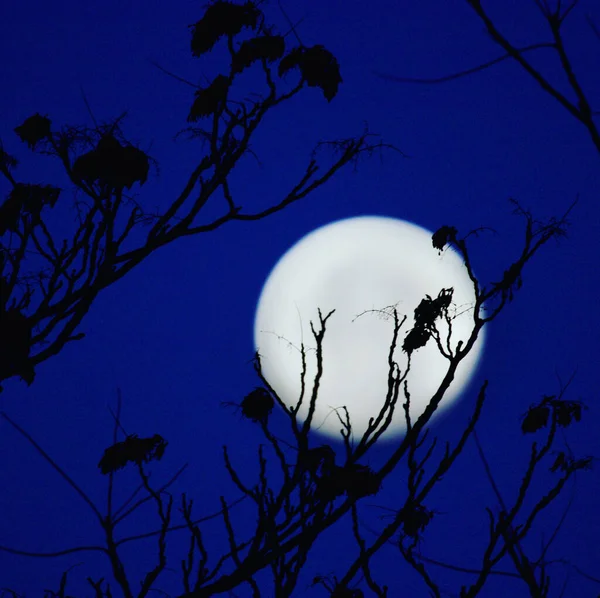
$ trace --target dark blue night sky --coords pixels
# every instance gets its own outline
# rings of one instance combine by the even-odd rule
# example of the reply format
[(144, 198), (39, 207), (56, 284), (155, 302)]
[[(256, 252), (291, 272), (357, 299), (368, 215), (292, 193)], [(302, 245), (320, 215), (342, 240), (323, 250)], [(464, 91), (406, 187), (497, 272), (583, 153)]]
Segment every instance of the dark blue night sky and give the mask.
[[(488, 397), (476, 431), (506, 502), (513, 503), (530, 454), (532, 436), (522, 436), (519, 421), (531, 403), (554, 393), (576, 372), (566, 397), (589, 405), (581, 422), (558, 434), (556, 449), (568, 446), (576, 456), (599, 455), (597, 428), (598, 319), (599, 156), (585, 128), (514, 63), (508, 60), (477, 74), (434, 86), (402, 83), (377, 76), (436, 77), (466, 69), (502, 55), (465, 0), (406, 1), (309, 0), (283, 4), (305, 45), (324, 44), (338, 59), (344, 81), (330, 104), (312, 87), (272, 111), (257, 132), (252, 148), (231, 177), (231, 191), (248, 214), (278, 203), (303, 176), (316, 142), (360, 135), (365, 127), (404, 153), (385, 150), (339, 171), (325, 186), (279, 213), (255, 222), (230, 222), (215, 231), (179, 240), (161, 249), (99, 296), (80, 328), (87, 336), (39, 366), (31, 388), (16, 378), (5, 382), (0, 405), (79, 484), (102, 511), (106, 505), (106, 480), (96, 466), (112, 435), (112, 416), (119, 391), (123, 399), (122, 424), (128, 434), (161, 434), (169, 443), (163, 459), (150, 468), (157, 485), (190, 463), (172, 490), (177, 508), (181, 491), (193, 498), (197, 517), (218, 512), (220, 495), (232, 501), (241, 496), (223, 467), (223, 444), (248, 484), (255, 484), (261, 431), (224, 402), (238, 402), (259, 382), (252, 367), (254, 310), (264, 281), (282, 254), (307, 233), (324, 224), (357, 215), (381, 215), (408, 220), (431, 230), (450, 223), (463, 233), (484, 225), (496, 230), (470, 238), (475, 271), (484, 282), (496, 281), (521, 251), (525, 221), (512, 214), (512, 197), (542, 220), (562, 215), (578, 197), (567, 238), (547, 244), (526, 268), (522, 289), (489, 329), (481, 365), (460, 403), (432, 429), (440, 445), (455, 440), (471, 414), (480, 384), (488, 379)], [(189, 25), (201, 18), (201, 2), (95, 2), (21, 0), (0, 7), (0, 138), (6, 150), (20, 161), (16, 174), (22, 181), (63, 185), (64, 200), (72, 196), (57, 160), (32, 154), (12, 130), (35, 112), (47, 114), (57, 128), (65, 124), (94, 126), (81, 92), (82, 88), (97, 122), (107, 122), (128, 111), (122, 126), (125, 137), (157, 160), (144, 187), (134, 186), (138, 201), (149, 211), (166, 210), (203, 154), (199, 142), (174, 137), (185, 125), (195, 89), (161, 72), (152, 62), (200, 86), (228, 67), (222, 46), (200, 60), (191, 57)], [(0, 420), (0, 545), (35, 554), (102, 544), (102, 531), (88, 506), (6, 420)], [(488, 533), (487, 507), (497, 514), (500, 509), (472, 439), (455, 465), (431, 494), (427, 506), (437, 512), (419, 547), (424, 557), (465, 569), (477, 569)], [(570, 503), (569, 513), (547, 553), (554, 597), (567, 582), (564, 596), (596, 596), (600, 585), (582, 574), (599, 577), (598, 469), (577, 474), (535, 525), (523, 547), (534, 561)], [(109, 564), (100, 552), (82, 551), (55, 558), (31, 558), (0, 551), (0, 586), (33, 598), (58, 587), (63, 570), (70, 568), (70, 595), (93, 596), (86, 577), (112, 579)], [(600, 110), (600, 44), (585, 16), (600, 24), (600, 8), (593, 0), (581, 0), (564, 25), (565, 43), (587, 96)], [(317, 540), (294, 595), (326, 596), (323, 587), (310, 587), (314, 576), (342, 576), (358, 554), (348, 517)], [(535, 2), (507, 0), (483, 3), (502, 31), (517, 47), (551, 40)], [(390, 596), (428, 596), (428, 588), (391, 543), (373, 559), (371, 571)], [(364, 499), (359, 508), (365, 539), (372, 542), (386, 515), (404, 504), (408, 468), (402, 462), (377, 496)], [(172, 596), (182, 593), (180, 563), (188, 547), (186, 530), (169, 535), (169, 563), (154, 587)], [(134, 589), (156, 560), (156, 537), (123, 544), (123, 556)], [(576, 101), (553, 51), (544, 48), (527, 56), (571, 101)], [(428, 570), (446, 596), (455, 596), (474, 576), (429, 563)], [(155, 506), (148, 504), (122, 525), (121, 538), (159, 529)], [(512, 576), (492, 576), (482, 596), (528, 595), (525, 584)], [(222, 519), (214, 518), (202, 527), (212, 559), (228, 548)], [(252, 533), (256, 513), (246, 500), (231, 511), (240, 538)], [(58, 237), (70, 235), (76, 216), (63, 204), (48, 213)], [(529, 509), (547, 492), (554, 479), (547, 466), (533, 479)], [(124, 500), (137, 484), (133, 471), (116, 476), (116, 501)], [(289, 28), (275, 1), (262, 7), (280, 32)], [(207, 223), (224, 212), (223, 198), (214, 196), (200, 218)], [(260, 77), (246, 74), (239, 94), (265, 91)], [(278, 436), (290, 438), (285, 418), (275, 413), (271, 427)], [(257, 576), (264, 597), (272, 596), (270, 573)], [(387, 447), (374, 450), (369, 461), (374, 467), (385, 458)], [(514, 573), (513, 563), (505, 558), (497, 570)], [(1, 198), (11, 190), (5, 179), (0, 182)], [(236, 595), (251, 596), (249, 586), (241, 586)], [(143, 242), (143, 227), (132, 238)]]

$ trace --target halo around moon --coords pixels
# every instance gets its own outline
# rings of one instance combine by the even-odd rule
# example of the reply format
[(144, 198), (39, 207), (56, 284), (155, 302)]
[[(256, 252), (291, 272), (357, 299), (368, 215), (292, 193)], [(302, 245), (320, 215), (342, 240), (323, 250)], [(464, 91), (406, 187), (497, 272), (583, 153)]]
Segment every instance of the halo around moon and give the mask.
[[(311, 428), (339, 440), (341, 425), (335, 410), (345, 405), (348, 409), (355, 438), (360, 438), (367, 427), (369, 418), (377, 416), (385, 401), (388, 384), (388, 357), (393, 334), (392, 306), (408, 318), (401, 329), (393, 358), (404, 372), (408, 356), (401, 350), (404, 337), (414, 324), (414, 311), (426, 294), (435, 299), (443, 288), (454, 288), (453, 298), (449, 313), (453, 318), (450, 345), (454, 351), (458, 342), (468, 340), (473, 327), (474, 290), (460, 255), (448, 246), (441, 254), (432, 246), (432, 232), (403, 220), (371, 216), (365, 216), (336, 221), (309, 233), (284, 254), (270, 273), (259, 298), (254, 322), (254, 344), (261, 358), (262, 374), (287, 406), (296, 406), (301, 393), (301, 344), (305, 346), (307, 366), (303, 404), (298, 414), (301, 421), (305, 419), (317, 369), (316, 342), (310, 327), (310, 321), (319, 330), (318, 307), (324, 316), (332, 310), (336, 310), (327, 322), (323, 345), (323, 371)], [(413, 420), (420, 415), (439, 386), (448, 368), (448, 362), (440, 353), (434, 340), (430, 339), (425, 347), (413, 351), (407, 381), (411, 399), (410, 415)], [(461, 363), (454, 379), (438, 408), (436, 415), (448, 408), (461, 394), (475, 370), (483, 347), (482, 330), (477, 343)], [(393, 420), (383, 438), (405, 433), (404, 395), (401, 389)], [(447, 324), (436, 321), (442, 339), (447, 337)]]

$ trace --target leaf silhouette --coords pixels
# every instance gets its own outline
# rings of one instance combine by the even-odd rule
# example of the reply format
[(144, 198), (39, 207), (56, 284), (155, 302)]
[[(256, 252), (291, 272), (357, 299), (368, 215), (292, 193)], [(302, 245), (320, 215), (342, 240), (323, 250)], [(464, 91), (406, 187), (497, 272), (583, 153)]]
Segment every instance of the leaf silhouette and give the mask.
[(15, 233), (18, 229), (19, 217), (23, 214), (29, 214), (36, 219), (39, 218), (42, 209), (45, 205), (54, 206), (62, 189), (49, 185), (35, 185), (31, 184), (17, 183), (10, 192), (6, 200), (0, 207), (0, 236), (9, 230)]
[(297, 68), (300, 70), (302, 78), (306, 82), (309, 87), (318, 87), (323, 91), (325, 98), (330, 102), (337, 93), (339, 85), (342, 81), (337, 60), (332, 54), (321, 45), (316, 45), (310, 48), (301, 47), (295, 48), (286, 56), (280, 62), (278, 71), (280, 76), (282, 76), (292, 69)]
[(103, 474), (113, 473), (123, 468), (129, 463), (134, 463), (139, 465), (144, 462), (149, 462), (152, 460), (160, 460), (168, 443), (158, 434), (151, 437), (141, 438), (134, 434), (128, 436), (123, 442), (118, 442), (105, 450), (103, 456), (98, 464), (98, 466)]
[(211, 50), (220, 38), (226, 35), (231, 36), (236, 35), (245, 27), (255, 29), (262, 14), (251, 1), (241, 5), (219, 0), (208, 7), (203, 17), (195, 24), (190, 26), (192, 30), (191, 49), (193, 57), (198, 57)]
[(221, 108), (226, 100), (229, 87), (229, 78), (223, 75), (218, 75), (209, 87), (200, 90), (196, 92), (196, 98), (193, 103), (188, 118), (188, 122), (194, 122), (203, 117), (209, 116)]
[(243, 416), (253, 421), (266, 421), (274, 406), (274, 401), (273, 399), (267, 390), (261, 387), (258, 387), (243, 398), (241, 405)]
[(457, 230), (455, 227), (444, 225), (437, 230), (432, 236), (432, 246), (436, 249), (441, 253), (443, 249), (447, 244), (456, 240)]
[(270, 63), (282, 57), (285, 50), (284, 37), (277, 35), (263, 35), (243, 42), (232, 60), (232, 70), (235, 74), (241, 72), (258, 60), (263, 59)]
[(453, 295), (453, 288), (447, 288), (440, 291), (437, 298), (433, 299), (428, 295), (423, 299), (414, 311), (414, 315), (415, 325), (408, 333), (403, 342), (402, 350), (409, 354), (416, 350), (425, 346), (435, 328), (435, 321), (443, 315), (451, 303)]
[(97, 183), (106, 184), (115, 189), (131, 188), (136, 181), (141, 185), (146, 182), (149, 170), (149, 163), (148, 156), (141, 150), (130, 145), (123, 146), (111, 135), (104, 135), (99, 141), (95, 149), (77, 158), (73, 166), (73, 178), (92, 184)]
[(35, 149), (35, 146), (41, 141), (49, 137), (51, 132), (51, 120), (37, 113), (36, 114), (28, 118), (19, 126), (14, 129), (15, 132), (23, 142), (27, 143), (31, 149)]
[(16, 308), (0, 312), (0, 379), (4, 379), (18, 374), (29, 386), (33, 382), (35, 375), (34, 369), (29, 360), (29, 355), (31, 347), (32, 331), (29, 319)]

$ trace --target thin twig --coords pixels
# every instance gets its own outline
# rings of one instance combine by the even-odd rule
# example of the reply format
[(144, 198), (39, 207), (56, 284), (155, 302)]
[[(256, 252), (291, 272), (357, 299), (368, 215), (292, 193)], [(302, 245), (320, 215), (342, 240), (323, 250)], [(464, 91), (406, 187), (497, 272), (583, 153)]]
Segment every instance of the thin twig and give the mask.
[(0, 416), (4, 418), (9, 424), (28, 440), (28, 441), (42, 456), (81, 497), (88, 505), (92, 510), (100, 522), (102, 523), (103, 517), (99, 510), (94, 503), (75, 481), (60, 467), (36, 441), (22, 428), (7, 415), (6, 412), (0, 412)]
[[(509, 52), (490, 61), (481, 64), (452, 74), (433, 78), (413, 78), (399, 77), (375, 71), (372, 72), (383, 79), (402, 83), (425, 84), (438, 84), (458, 79), (482, 71), (503, 61), (513, 57)], [(538, 43), (519, 49), (515, 49), (518, 53), (523, 53), (534, 50), (545, 48), (553, 48), (556, 46), (552, 43)]]

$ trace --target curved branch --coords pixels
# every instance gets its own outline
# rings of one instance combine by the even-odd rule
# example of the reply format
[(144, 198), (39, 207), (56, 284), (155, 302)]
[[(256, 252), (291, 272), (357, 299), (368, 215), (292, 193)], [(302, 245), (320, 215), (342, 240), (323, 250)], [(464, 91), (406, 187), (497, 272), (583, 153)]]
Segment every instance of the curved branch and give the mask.
[(102, 552), (106, 554), (108, 553), (105, 547), (99, 546), (81, 546), (57, 551), (47, 552), (41, 552), (25, 551), (16, 549), (2, 545), (0, 545), (0, 551), (21, 556), (24, 556), (38, 558), (49, 558), (58, 557), (79, 552), (89, 551)]
[[(511, 53), (507, 53), (488, 62), (445, 76), (434, 78), (406, 78), (389, 75), (374, 71), (373, 73), (386, 80), (394, 81), (402, 83), (427, 84), (435, 84), (442, 83), (458, 79), (482, 71), (507, 59), (513, 57)], [(555, 44), (551, 43), (538, 43), (518, 49), (514, 49), (519, 53), (523, 53), (534, 50), (545, 48), (556, 48)]]

